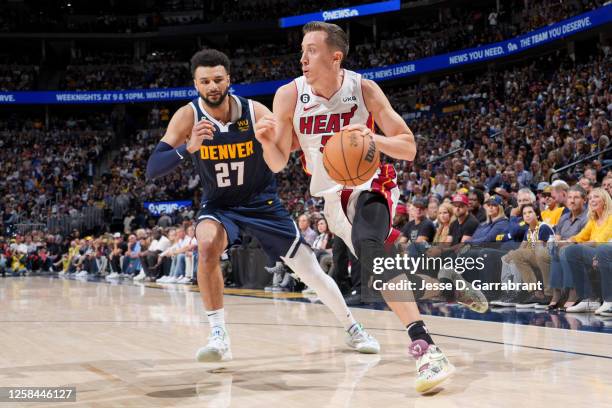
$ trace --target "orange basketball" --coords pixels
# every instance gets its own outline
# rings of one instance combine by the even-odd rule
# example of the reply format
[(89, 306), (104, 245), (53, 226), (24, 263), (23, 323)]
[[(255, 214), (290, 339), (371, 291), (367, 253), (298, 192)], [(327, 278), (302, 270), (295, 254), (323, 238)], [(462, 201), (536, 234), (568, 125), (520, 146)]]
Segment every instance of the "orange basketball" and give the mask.
[(324, 147), (323, 156), (323, 165), (330, 177), (339, 184), (353, 187), (364, 183), (370, 179), (378, 169), (380, 161), (379, 152), (371, 136), (358, 131), (341, 131), (335, 133), (328, 141)]

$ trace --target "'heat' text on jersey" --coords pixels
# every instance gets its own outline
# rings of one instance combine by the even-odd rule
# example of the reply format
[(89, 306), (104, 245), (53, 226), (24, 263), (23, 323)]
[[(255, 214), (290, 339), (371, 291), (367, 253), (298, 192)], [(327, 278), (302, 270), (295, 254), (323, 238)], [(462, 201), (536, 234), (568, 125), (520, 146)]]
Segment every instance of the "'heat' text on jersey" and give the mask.
[(204, 145), (200, 147), (200, 158), (203, 160), (223, 160), (248, 157), (254, 153), (253, 145), (253, 141), (248, 141), (246, 142), (206, 146)]
[(339, 132), (341, 128), (350, 124), (350, 121), (353, 117), (358, 106), (355, 103), (349, 112), (342, 113), (326, 114), (300, 117), (300, 133), (305, 134), (315, 134)]

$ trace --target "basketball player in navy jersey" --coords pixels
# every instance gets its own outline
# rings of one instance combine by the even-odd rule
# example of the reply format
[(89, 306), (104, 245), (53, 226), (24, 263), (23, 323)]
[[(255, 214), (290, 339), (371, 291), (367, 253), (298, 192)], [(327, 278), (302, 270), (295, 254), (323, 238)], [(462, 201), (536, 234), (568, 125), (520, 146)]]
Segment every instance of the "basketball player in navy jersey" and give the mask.
[[(343, 129), (360, 132), (371, 136), (381, 152), (395, 159), (413, 161), (416, 154), (416, 144), (412, 133), (402, 118), (394, 111), (385, 95), (375, 82), (362, 78), (360, 74), (342, 68), (341, 64), (348, 52), (348, 36), (338, 25), (320, 22), (310, 22), (303, 27), (302, 55), (300, 61), (304, 75), (277, 90), (273, 104), (274, 116), (272, 122), (264, 120), (261, 126), (271, 126), (286, 139), (297, 140), (305, 156), (305, 167), (312, 176), (310, 188), (311, 195), (325, 198), (324, 213), (331, 231), (343, 240), (360, 261), (363, 270), (373, 270), (374, 259), (391, 255), (385, 249), (385, 243), (392, 243), (397, 236), (391, 225), (399, 194), (394, 167), (386, 164), (367, 182), (354, 188), (345, 188), (332, 180), (324, 169), (322, 148), (332, 134)], [(408, 294), (413, 301), (397, 301), (383, 293), (388, 305), (400, 319), (412, 341), (410, 352), (416, 359), (417, 370), (416, 389), (420, 392), (426, 392), (447, 379), (455, 369), (430, 337), (414, 300), (421, 298), (415, 291), (414, 295)], [(472, 299), (464, 299), (474, 309), (484, 309)], [(373, 121), (385, 135), (374, 134)], [(418, 282), (417, 287), (421, 287), (418, 276), (412, 275), (409, 279)], [(286, 263), (293, 268), (296, 263), (290, 258)], [(484, 300), (486, 311), (486, 297), (477, 297), (480, 301)], [(389, 279), (396, 278), (393, 270)]]
[(282, 170), (288, 161), (291, 145), (291, 139), (277, 137), (269, 109), (260, 103), (230, 94), (230, 61), (226, 55), (216, 50), (202, 50), (191, 58), (191, 71), (199, 97), (179, 109), (172, 117), (165, 134), (148, 160), (146, 178), (160, 177), (168, 173), (187, 159), (191, 159), (202, 184), (203, 196), (197, 217), (196, 236), (198, 247), (198, 284), (211, 329), (207, 345), (197, 351), (196, 359), (201, 362), (231, 361), (230, 341), (225, 325), (223, 302), (223, 281), (219, 259), (228, 246), (238, 241), (240, 229), (257, 238), (271, 260), (292, 260), (292, 269), (308, 286), (314, 289), (324, 304), (329, 307), (347, 331), (346, 344), (360, 353), (379, 353), (379, 344), (354, 319), (333, 279), (322, 271), (311, 248), (302, 240), (297, 227), (281, 204), (276, 192), (275, 172)]

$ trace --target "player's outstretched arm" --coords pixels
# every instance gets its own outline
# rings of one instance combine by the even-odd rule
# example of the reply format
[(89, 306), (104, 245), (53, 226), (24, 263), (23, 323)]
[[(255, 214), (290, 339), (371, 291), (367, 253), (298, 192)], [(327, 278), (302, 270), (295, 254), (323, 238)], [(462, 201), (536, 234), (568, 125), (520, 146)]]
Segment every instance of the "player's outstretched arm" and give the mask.
[(289, 86), (294, 87), (291, 83), (278, 89), (273, 103), (274, 114), (265, 106), (256, 102), (254, 103), (256, 118), (256, 137), (263, 147), (264, 151), (264, 159), (272, 171), (276, 173), (282, 170), (287, 164), (292, 147), (292, 130), (291, 117), (287, 120), (288, 111), (286, 111), (286, 105), (295, 106), (296, 97), (294, 94), (291, 102), (292, 95), (285, 89)]
[[(372, 114), (376, 124), (382, 131), (384, 135), (380, 135), (372, 134), (373, 139), (380, 151), (387, 155), (396, 159), (412, 161), (416, 155), (416, 143), (413, 134), (403, 119), (392, 107), (386, 96), (380, 88), (373, 80), (362, 79), (362, 86), (363, 96), (367, 107)], [(358, 130), (366, 127), (362, 125), (350, 125), (345, 128), (350, 129), (354, 128)]]
[(205, 121), (201, 121), (194, 125), (194, 113), (189, 105), (185, 105), (178, 110), (172, 117), (165, 134), (154, 150), (148, 160), (146, 172), (146, 178), (151, 179), (163, 176), (167, 174), (180, 164), (188, 154), (197, 151), (200, 147), (204, 139), (212, 139), (214, 128), (211, 122)]

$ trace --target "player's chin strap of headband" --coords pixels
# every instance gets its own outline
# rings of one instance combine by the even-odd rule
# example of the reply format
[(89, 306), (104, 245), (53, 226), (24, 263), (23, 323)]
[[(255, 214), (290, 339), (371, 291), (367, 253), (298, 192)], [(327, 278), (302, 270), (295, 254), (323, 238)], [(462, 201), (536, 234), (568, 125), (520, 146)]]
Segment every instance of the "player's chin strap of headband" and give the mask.
[(161, 140), (158, 144), (148, 160), (146, 172), (146, 178), (151, 179), (163, 176), (169, 173), (182, 162), (183, 159), (189, 155), (185, 143), (175, 148)]

